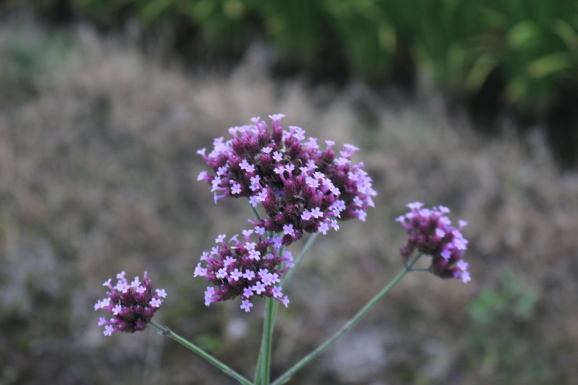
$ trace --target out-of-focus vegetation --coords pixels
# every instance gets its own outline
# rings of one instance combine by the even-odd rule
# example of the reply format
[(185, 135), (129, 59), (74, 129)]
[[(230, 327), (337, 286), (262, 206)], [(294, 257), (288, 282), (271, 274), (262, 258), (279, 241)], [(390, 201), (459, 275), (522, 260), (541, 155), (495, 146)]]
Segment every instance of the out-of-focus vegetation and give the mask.
[(400, 73), (416, 68), (419, 75), (424, 74), (437, 86), (455, 96), (477, 95), (488, 82), (500, 90), (499, 97), (505, 105), (513, 106), (523, 114), (541, 118), (547, 115), (562, 98), (575, 97), (578, 92), (578, 2), (571, 0), (418, 0), (409, 2), (400, 0), (294, 0), (285, 1), (253, 0), (131, 0), (114, 1), (92, 0), (19, 0), (34, 5), (40, 14), (65, 15), (90, 21), (104, 27), (116, 27), (128, 20), (137, 20), (144, 29), (168, 28), (175, 32), (186, 31), (184, 39), (204, 45), (218, 52), (242, 52), (257, 35), (278, 48), (285, 62), (303, 70), (321, 72), (341, 67), (350, 75), (361, 78), (372, 83), (390, 80)]
[(196, 150), (210, 146), (214, 137), (227, 135), (227, 128), (246, 123), (252, 117), (284, 112), (284, 123), (303, 127), (309, 136), (360, 146), (356, 161), (364, 161), (379, 194), (366, 222), (343, 222), (340, 231), (320, 238), (287, 288), (292, 304), (278, 312), (273, 359), (273, 375), (280, 373), (335, 331), (402, 267), (398, 251), (405, 234), (394, 218), (407, 211), (404, 204), (417, 200), (452, 208), (451, 218), (468, 220), (464, 233), (470, 241), (467, 259), (471, 264), (472, 280), (468, 285), (418, 273), (409, 275), (344, 341), (294, 377), (291, 383), (345, 385), (420, 384), (479, 385), (481, 379), (506, 385), (545, 384), (575, 385), (578, 381), (578, 280), (577, 235), (578, 231), (578, 174), (561, 171), (556, 168), (539, 132), (523, 137), (480, 138), (466, 121), (446, 114), (438, 96), (401, 103), (393, 97), (386, 103), (371, 90), (357, 83), (338, 92), (328, 84), (311, 89), (294, 80), (274, 81), (267, 77), (262, 53), (254, 49), (230, 74), (202, 76), (182, 72), (141, 53), (122, 36), (103, 38), (86, 26), (57, 34), (32, 23), (0, 28), (0, 177), (0, 384), (50, 384), (228, 384), (228, 378), (195, 356), (153, 331), (104, 338), (93, 305), (104, 294), (103, 281), (124, 269), (130, 277), (147, 270), (154, 283), (170, 294), (155, 318), (227, 362), (244, 375), (252, 376), (259, 343), (262, 307), (245, 315), (234, 302), (205, 308), (202, 294), (207, 282), (191, 276), (202, 252), (211, 248), (217, 234), (235, 234), (244, 228), (251, 211), (246, 201), (213, 203), (210, 187), (195, 178), (206, 166)]
[(550, 358), (550, 352), (542, 348), (530, 335), (533, 329), (532, 324), (539, 299), (537, 291), (520, 277), (508, 269), (504, 269), (500, 275), (500, 279), (495, 288), (485, 287), (470, 305), (470, 312), (472, 320), (470, 353), (468, 357), (468, 362), (472, 377), (476, 377), (480, 383), (494, 382), (502, 384), (520, 384), (547, 383), (552, 376), (548, 362)]

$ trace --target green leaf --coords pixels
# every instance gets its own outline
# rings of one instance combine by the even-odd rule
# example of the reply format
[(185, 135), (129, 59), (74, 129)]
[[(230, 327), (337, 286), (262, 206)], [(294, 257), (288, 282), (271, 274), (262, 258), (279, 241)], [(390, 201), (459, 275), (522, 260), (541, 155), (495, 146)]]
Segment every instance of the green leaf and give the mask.
[(533, 21), (528, 20), (517, 23), (514, 27), (513, 26), (510, 30), (507, 35), (507, 39), (511, 46), (516, 49), (521, 49), (539, 36), (539, 32), (537, 26)]
[(148, 2), (148, 4), (140, 11), (140, 15), (142, 19), (145, 23), (151, 23), (158, 19), (162, 12), (166, 10), (173, 3), (172, 0), (153, 0)]
[(505, 14), (499, 12), (493, 9), (487, 8), (482, 9), (482, 19), (484, 24), (491, 27), (498, 29), (505, 29), (508, 23), (508, 19)]
[(471, 91), (475, 91), (479, 90), (489, 75), (499, 64), (495, 57), (490, 53), (486, 53), (477, 59), (472, 67), (469, 71), (464, 82), (465, 90)]
[(558, 53), (550, 54), (534, 60), (529, 63), (527, 67), (527, 73), (533, 78), (543, 78), (564, 70), (569, 69), (571, 60), (569, 52), (559, 52)]
[(231, 19), (235, 20), (239, 19), (245, 15), (246, 11), (245, 7), (241, 1), (237, 0), (225, 0), (223, 4), (223, 9), (225, 14)]
[(578, 51), (578, 34), (576, 30), (569, 24), (564, 20), (560, 19), (556, 19), (553, 24), (553, 32), (563, 40), (567, 46), (569, 50), (574, 51)]
[(397, 41), (395, 28), (388, 24), (382, 24), (378, 26), (378, 36), (379, 46), (384, 50), (393, 53), (395, 50)]
[(529, 87), (529, 83), (527, 77), (519, 75), (510, 80), (506, 88), (506, 94), (508, 98), (511, 102), (516, 103), (522, 96), (522, 95), (526, 94)]

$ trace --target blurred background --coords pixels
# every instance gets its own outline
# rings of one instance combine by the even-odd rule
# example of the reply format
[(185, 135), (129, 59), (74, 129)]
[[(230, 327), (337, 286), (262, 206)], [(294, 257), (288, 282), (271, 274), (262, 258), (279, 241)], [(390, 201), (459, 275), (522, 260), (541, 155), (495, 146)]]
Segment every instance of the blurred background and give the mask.
[[(418, 0), (410, 3), (397, 0), (11, 0), (0, 4), (0, 384), (235, 384), (232, 380), (176, 343), (152, 331), (104, 337), (93, 304), (106, 294), (101, 283), (124, 269), (130, 278), (147, 270), (155, 286), (167, 289), (169, 296), (155, 318), (252, 379), (261, 333), (262, 303), (245, 315), (235, 301), (203, 306), (204, 281), (191, 276), (202, 252), (211, 248), (217, 235), (239, 233), (253, 215), (246, 201), (213, 202), (209, 186), (195, 179), (206, 167), (196, 150), (212, 146), (213, 137), (228, 135), (227, 128), (248, 123), (250, 118), (283, 112), (285, 125), (299, 125), (311, 136), (361, 147), (354, 161), (364, 162), (379, 194), (366, 222), (342, 222), (340, 232), (320, 237), (287, 289), (292, 304), (278, 312), (272, 374), (279, 375), (338, 329), (403, 267), (397, 249), (405, 243), (404, 231), (393, 219), (407, 211), (406, 203), (416, 201), (451, 207), (451, 220), (464, 219), (472, 281), (466, 284), (416, 272), (407, 276), (354, 330), (291, 380), (295, 384), (578, 384), (578, 57), (578, 2), (574, 0)], [(290, 250), (298, 255), (301, 243)]]

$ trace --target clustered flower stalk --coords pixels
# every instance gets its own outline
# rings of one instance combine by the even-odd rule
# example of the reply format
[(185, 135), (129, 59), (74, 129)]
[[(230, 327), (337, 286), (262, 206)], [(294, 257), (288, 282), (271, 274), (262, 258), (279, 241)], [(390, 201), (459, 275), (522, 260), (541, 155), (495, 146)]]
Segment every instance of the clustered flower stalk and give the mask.
[(157, 289), (154, 293), (146, 271), (144, 273), (142, 281), (137, 277), (129, 284), (125, 277), (124, 271), (116, 275), (117, 281), (116, 286), (112, 286), (110, 279), (102, 284), (111, 290), (107, 293), (107, 298), (98, 301), (94, 307), (95, 310), (102, 309), (111, 312), (113, 316), (108, 322), (104, 317), (99, 318), (98, 326), (105, 326), (104, 334), (109, 337), (114, 332), (127, 332), (131, 333), (144, 330), (156, 312), (163, 302), (162, 298), (166, 298), (166, 293), (164, 289)]
[[(198, 180), (207, 182), (211, 187), (215, 203), (224, 198), (246, 198), (257, 218), (248, 221), (250, 226), (228, 239), (224, 233), (216, 237), (216, 246), (202, 254), (192, 276), (203, 278), (209, 283), (204, 295), (205, 305), (239, 298), (242, 311), (249, 312), (259, 298), (266, 301), (262, 342), (254, 382), (250, 381), (178, 334), (152, 321), (152, 317), (161, 305), (167, 293), (162, 289), (153, 290), (145, 271), (142, 282), (137, 276), (129, 285), (124, 272), (117, 275), (118, 283), (113, 287), (110, 279), (103, 284), (109, 289), (106, 298), (97, 302), (94, 308), (112, 312), (111, 320), (100, 318), (99, 325), (105, 325), (104, 334), (110, 336), (114, 331), (131, 332), (144, 330), (149, 323), (161, 333), (180, 343), (244, 385), (269, 385), (273, 328), (278, 304), (289, 305), (290, 301), (282, 289), (319, 234), (339, 229), (339, 221), (355, 218), (365, 222), (368, 207), (375, 207), (372, 199), (376, 193), (362, 163), (352, 164), (352, 157), (357, 148), (347, 143), (337, 155), (332, 141), (326, 141), (323, 149), (316, 138), (306, 138), (303, 128), (293, 126), (283, 129), (281, 122), (283, 115), (270, 115), (271, 127), (258, 118), (252, 118), (252, 124), (230, 128), (231, 139), (215, 138), (213, 149), (208, 155), (206, 149), (198, 151), (211, 170), (199, 173)], [(467, 222), (461, 221), (455, 229), (446, 215), (450, 210), (442, 206), (426, 210), (421, 202), (408, 204), (411, 211), (397, 219), (407, 231), (409, 242), (399, 250), (406, 267), (334, 335), (272, 383), (278, 385), (285, 383), (297, 371), (314, 359), (349, 330), (410, 271), (415, 271), (414, 265), (424, 254), (433, 258), (428, 271), (442, 278), (457, 278), (469, 282), (468, 264), (462, 260), (468, 243), (460, 232)], [(286, 248), (307, 234), (311, 234), (300, 256), (294, 261), (291, 253)]]
[(400, 254), (406, 261), (415, 251), (432, 257), (432, 262), (428, 270), (442, 278), (457, 278), (466, 283), (470, 281), (470, 275), (467, 270), (469, 265), (462, 259), (467, 247), (468, 242), (461, 233), (462, 228), (468, 223), (460, 219), (458, 228), (451, 227), (451, 220), (445, 215), (451, 211), (445, 206), (435, 207), (431, 209), (423, 208), (423, 203), (419, 202), (409, 203), (410, 212), (397, 218), (408, 233), (408, 243), (400, 249)]
[[(357, 148), (346, 144), (338, 156), (333, 150), (334, 142), (328, 140), (324, 150), (317, 144), (318, 138), (306, 138), (304, 129), (290, 125), (288, 130), (284, 130), (281, 124), (282, 114), (270, 115), (272, 122), (271, 128), (257, 117), (252, 119), (253, 124), (229, 129), (232, 139), (226, 140), (222, 137), (215, 139), (213, 149), (207, 156), (205, 148), (198, 152), (212, 170), (199, 173), (198, 180), (205, 180), (212, 186), (215, 202), (224, 198), (247, 198), (254, 209), (261, 204), (267, 217), (248, 221), (254, 228), (243, 231), (243, 241), (239, 241), (235, 235), (230, 241), (231, 247), (224, 243), (225, 234), (215, 240), (221, 245), (202, 255), (201, 260), (207, 266), (198, 265), (194, 275), (206, 278), (213, 286), (209, 286), (205, 293), (205, 303), (208, 307), (212, 303), (240, 297), (242, 310), (251, 311), (253, 297), (267, 297), (276, 299), (287, 306), (289, 301), (278, 284), (283, 274), (293, 266), (291, 253), (282, 249), (303, 237), (305, 233), (324, 233), (339, 229), (338, 220), (357, 218), (365, 222), (367, 208), (374, 205), (372, 198), (376, 193), (372, 187), (372, 180), (363, 169), (363, 164), (352, 164), (351, 159)], [(257, 242), (251, 242), (250, 235), (257, 234)]]

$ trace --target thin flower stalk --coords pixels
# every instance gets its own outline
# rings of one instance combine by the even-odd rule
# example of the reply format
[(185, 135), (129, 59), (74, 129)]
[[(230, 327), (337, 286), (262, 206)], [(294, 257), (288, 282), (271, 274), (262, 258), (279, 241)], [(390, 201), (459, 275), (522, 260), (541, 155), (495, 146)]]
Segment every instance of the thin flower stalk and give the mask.
[(315, 233), (310, 236), (302, 250), (300, 254), (294, 263), (294, 267), (287, 272), (281, 281), (281, 287), (285, 286), (291, 278), (294, 273), (295, 269), (298, 267), (317, 239), (320, 233)]
[(272, 343), (274, 327), (278, 305), (278, 302), (267, 297), (265, 308), (265, 315), (263, 327), (263, 332), (261, 345), (257, 367), (256, 372), (255, 385), (269, 385), (270, 381), (270, 371), (272, 352)]
[(421, 253), (416, 256), (416, 258), (407, 266), (386, 286), (376, 295), (351, 319), (338, 331), (330, 338), (302, 359), (272, 383), (271, 385), (280, 385), (286, 382), (297, 372), (317, 357), (330, 346), (338, 340), (356, 325), (381, 299), (390, 292), (393, 287), (410, 271), (414, 264), (418, 261), (422, 254)]
[(159, 333), (168, 337), (176, 341), (187, 348), (200, 356), (218, 368), (226, 374), (236, 379), (240, 383), (244, 385), (254, 385), (253, 383), (214, 357), (192, 343), (171, 330), (167, 327), (161, 325), (151, 320), (150, 325), (157, 329)]

